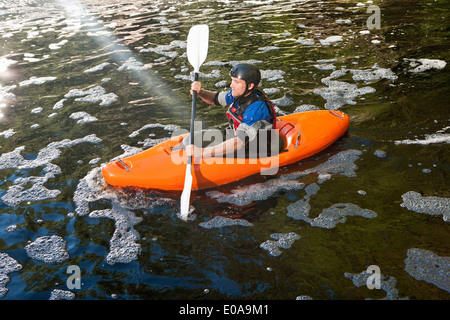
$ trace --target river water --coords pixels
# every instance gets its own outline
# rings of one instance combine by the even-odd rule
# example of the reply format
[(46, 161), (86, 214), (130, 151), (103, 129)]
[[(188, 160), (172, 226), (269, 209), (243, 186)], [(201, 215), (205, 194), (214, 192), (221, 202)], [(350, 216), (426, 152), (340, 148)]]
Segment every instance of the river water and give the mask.
[[(267, 299), (276, 300), (450, 299), (450, 282), (449, 103), (449, 8), (446, 0), (324, 1), (139, 1), (1, 0), (0, 7), (0, 299)], [(148, 190), (119, 190), (105, 185), (100, 173), (101, 166), (117, 157), (146, 149), (167, 138), (178, 128), (189, 129), (191, 101), (189, 92), (192, 69), (186, 58), (186, 38), (191, 25), (208, 24), (210, 31), (209, 52), (200, 77), (205, 88), (224, 91), (230, 82), (228, 72), (238, 61), (258, 64), (263, 74), (261, 86), (277, 108), (278, 115), (317, 109), (340, 109), (352, 118), (348, 133), (323, 152), (285, 168), (272, 176), (256, 176), (222, 187), (192, 193), (193, 216), (187, 223), (178, 218), (179, 195)], [(226, 119), (223, 109), (198, 102), (196, 119), (206, 128), (225, 127)]]

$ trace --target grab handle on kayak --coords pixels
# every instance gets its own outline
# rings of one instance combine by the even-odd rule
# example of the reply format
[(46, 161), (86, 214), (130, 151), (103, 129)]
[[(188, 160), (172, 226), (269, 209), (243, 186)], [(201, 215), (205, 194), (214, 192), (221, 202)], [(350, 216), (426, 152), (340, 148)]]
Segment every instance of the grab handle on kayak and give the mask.
[(337, 112), (333, 110), (329, 110), (329, 112), (338, 117), (342, 119), (344, 119), (344, 117)]
[(301, 132), (298, 132), (296, 140), (295, 148), (297, 148), (298, 147), (299, 139), (301, 135)]
[(121, 160), (118, 160), (118, 162), (119, 162), (122, 167), (123, 165), (123, 169), (124, 167), (126, 171), (129, 172), (130, 170), (130, 168), (125, 164), (126, 163)]

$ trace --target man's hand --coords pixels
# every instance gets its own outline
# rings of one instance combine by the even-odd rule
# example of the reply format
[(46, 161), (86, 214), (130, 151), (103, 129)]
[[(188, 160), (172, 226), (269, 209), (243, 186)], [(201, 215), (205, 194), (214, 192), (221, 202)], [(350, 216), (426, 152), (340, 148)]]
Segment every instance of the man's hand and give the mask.
[(194, 156), (194, 158), (201, 158), (202, 154), (202, 148), (196, 147), (196, 146), (191, 144), (186, 146), (186, 152), (187, 156)]
[(190, 94), (193, 95), (193, 93), (195, 90), (198, 94), (201, 90), (201, 82), (199, 81), (194, 81), (193, 83), (192, 81), (191, 87)]

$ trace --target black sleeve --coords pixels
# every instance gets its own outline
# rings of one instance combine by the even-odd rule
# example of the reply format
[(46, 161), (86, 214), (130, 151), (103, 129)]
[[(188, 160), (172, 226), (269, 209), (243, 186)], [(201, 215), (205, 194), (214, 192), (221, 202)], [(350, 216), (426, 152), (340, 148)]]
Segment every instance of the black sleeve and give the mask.
[(219, 92), (217, 92), (214, 98), (214, 104), (218, 106), (221, 104), (218, 102), (218, 100)]

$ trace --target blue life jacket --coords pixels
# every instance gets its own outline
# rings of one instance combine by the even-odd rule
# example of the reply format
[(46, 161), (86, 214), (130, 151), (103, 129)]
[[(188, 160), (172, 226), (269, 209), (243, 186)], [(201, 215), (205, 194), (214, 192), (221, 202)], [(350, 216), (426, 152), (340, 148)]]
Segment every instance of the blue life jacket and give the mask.
[(272, 103), (267, 99), (263, 93), (258, 90), (252, 93), (248, 96), (236, 99), (231, 94), (231, 89), (227, 94), (226, 101), (231, 104), (227, 112), (227, 117), (233, 129), (236, 130), (242, 122), (250, 126), (257, 121), (264, 120), (272, 124), (272, 128), (275, 128), (276, 122), (276, 113)]

